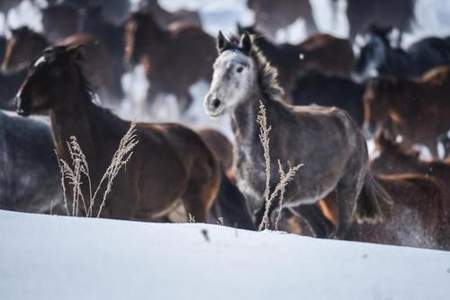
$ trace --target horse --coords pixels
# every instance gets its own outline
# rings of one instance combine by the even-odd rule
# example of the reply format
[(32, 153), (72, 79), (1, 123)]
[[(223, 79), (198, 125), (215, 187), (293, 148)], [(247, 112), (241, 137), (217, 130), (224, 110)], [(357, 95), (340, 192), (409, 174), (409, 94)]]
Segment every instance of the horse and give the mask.
[(286, 27), (295, 22), (297, 19), (302, 18), (305, 22), (307, 33), (309, 35), (317, 32), (318, 30), (317, 26), (312, 13), (312, 8), (308, 0), (247, 0), (247, 7), (254, 12), (256, 29), (264, 33), (264, 35), (273, 41), (275, 40), (277, 31)]
[(154, 17), (156, 21), (161, 28), (168, 28), (172, 23), (179, 22), (188, 23), (201, 28), (202, 24), (201, 19), (199, 13), (195, 11), (191, 11), (183, 9), (177, 10), (173, 12), (169, 12), (162, 7), (157, 0), (145, 0), (140, 10), (143, 11), (147, 11), (151, 13)]
[[(318, 33), (309, 37), (299, 45), (300, 69), (305, 72), (312, 70), (317, 70), (327, 74), (330, 74), (344, 76), (349, 76), (354, 68), (355, 59), (351, 43), (346, 39), (336, 37), (329, 34)], [(335, 58), (339, 56), (339, 60)]]
[[(353, 68), (354, 57), (351, 45), (346, 40), (334, 37), (327, 34), (316, 34), (308, 38), (303, 42), (298, 45), (293, 45), (288, 43), (276, 44), (266, 38), (252, 26), (247, 27), (243, 27), (238, 24), (237, 29), (239, 35), (246, 32), (251, 34), (255, 43), (272, 65), (278, 70), (279, 82), (288, 96), (295, 88), (296, 80), (300, 75), (304, 75), (311, 71), (319, 71), (331, 75), (349, 76)], [(341, 59), (335, 60), (337, 54)]]
[[(399, 29), (400, 33), (399, 40), (401, 40), (402, 33), (411, 31), (411, 26), (415, 18), (414, 8), (415, 10), (415, 0), (398, 0), (396, 1), (382, 0), (366, 2), (358, 0), (347, 0), (347, 7), (346, 12), (350, 28), (349, 37), (353, 41), (357, 35), (357, 34), (362, 33), (372, 24), (376, 24), (382, 26), (388, 26)], [(337, 14), (336, 8), (333, 15)], [(331, 0), (335, 2), (338, 0)]]
[(450, 121), (447, 117), (450, 112), (450, 103), (448, 99), (450, 92), (450, 67), (444, 66), (431, 71), (419, 80), (392, 78), (385, 78), (373, 79), (368, 82), (365, 93), (363, 97), (365, 118), (364, 125), (365, 131), (369, 134), (377, 133), (382, 129), (393, 137), (401, 135), (407, 148), (415, 144), (423, 144), (429, 149), (434, 158), (438, 158), (438, 141), (445, 137), (447, 132), (450, 128)]
[[(264, 106), (267, 114), (267, 122), (271, 127), (270, 161), (271, 175), (275, 182), (279, 179), (277, 159), (292, 166), (304, 163), (298, 174), (286, 188), (286, 196), (283, 206), (293, 207), (303, 204), (315, 203), (337, 188), (340, 216), (335, 236), (343, 236), (356, 216), (357, 221), (377, 222), (382, 219), (379, 201), (390, 201), (389, 197), (374, 179), (370, 170), (366, 144), (361, 132), (347, 113), (337, 108), (293, 106), (285, 104), (282, 98), (283, 93), (276, 79), (276, 71), (257, 48), (248, 34), (243, 34), (238, 43), (236, 38), (228, 40), (219, 32), (217, 46), (219, 54), (213, 66), (213, 77), (209, 91), (204, 100), (205, 111), (211, 117), (218, 117), (230, 112), (236, 142), (237, 154), (235, 158), (238, 186), (245, 196), (252, 213), (256, 216), (257, 223), (264, 212), (264, 194), (266, 180), (264, 156), (255, 122), (260, 104)], [(362, 201), (358, 201), (361, 192), (369, 195)], [(272, 182), (271, 189), (275, 187)]]
[[(92, 83), (94, 88), (100, 95), (103, 99), (107, 99), (106, 104), (113, 106), (117, 105), (123, 97), (123, 92), (121, 86), (120, 76), (114, 73), (111, 63), (113, 59), (106, 46), (90, 35), (84, 34), (78, 34), (68, 37), (60, 42), (61, 45), (80, 44), (84, 44), (83, 52), (86, 57), (86, 61), (83, 65), (84, 71)], [(2, 65), (3, 72), (14, 73), (20, 71), (25, 70), (42, 51), (50, 45), (44, 36), (39, 33), (33, 31), (27, 27), (20, 27), (11, 31), (11, 37), (8, 39), (6, 53)]]
[(365, 86), (362, 84), (355, 82), (349, 78), (340, 76), (323, 74), (319, 72), (310, 72), (300, 77), (296, 80), (295, 88), (291, 94), (292, 104), (295, 105), (311, 105), (313, 104), (323, 106), (335, 106), (346, 111), (356, 123), (361, 128), (364, 120), (363, 94), (364, 96)]
[(398, 77), (419, 78), (425, 73), (435, 67), (450, 64), (450, 42), (445, 39), (434, 37), (428, 37), (420, 40), (412, 44), (406, 49), (399, 47), (392, 47), (388, 37), (389, 29), (372, 27), (371, 31), (367, 36), (367, 42), (361, 49), (355, 68), (355, 73), (359, 78), (364, 79), (375, 76), (386, 76), (388, 75)]
[[(219, 164), (209, 149), (195, 132), (181, 125), (175, 124), (156, 124), (136, 123), (135, 134), (138, 144), (134, 147), (132, 156), (123, 170), (116, 177), (104, 209), (100, 215), (100, 203), (94, 203), (93, 212), (103, 217), (149, 221), (165, 221), (174, 208), (182, 204), (187, 212), (198, 222), (206, 222), (209, 211), (217, 197), (224, 177)], [(54, 143), (58, 157), (66, 161), (71, 161), (71, 154), (65, 145), (71, 136), (76, 137), (89, 165), (90, 180), (94, 188), (98, 185), (121, 139), (130, 128), (131, 122), (120, 119), (106, 109), (94, 104), (87, 80), (82, 71), (82, 46), (58, 46), (47, 49), (32, 66), (17, 95), (17, 111), (21, 116), (49, 112)], [(81, 189), (85, 199), (90, 199), (87, 189)], [(81, 204), (80, 213), (86, 213)], [(67, 195), (69, 200), (73, 200), (71, 195)]]
[[(376, 179), (380, 184), (391, 196), (393, 200), (393, 205), (381, 204), (385, 217), (385, 222), (378, 224), (352, 224), (346, 237), (347, 240), (365, 242), (437, 249), (450, 250), (449, 203), (448, 194), (434, 178), (412, 173), (405, 174), (375, 175)], [(302, 207), (292, 210), (283, 210), (280, 224), (283, 230), (293, 233), (305, 235), (311, 235), (309, 225), (303, 216)], [(335, 193), (331, 193), (321, 202), (321, 206), (330, 221), (334, 223), (338, 216), (338, 211)]]
[(415, 173), (434, 178), (442, 182), (442, 187), (448, 187), (448, 183), (450, 183), (450, 160), (438, 160), (424, 161), (419, 158), (420, 154), (419, 152), (412, 149), (405, 149), (404, 145), (397, 143), (383, 133), (380, 133), (375, 139), (375, 151), (378, 155), (371, 162), (372, 169), (377, 173), (384, 174)]
[(62, 190), (60, 185), (59, 170), (53, 148), (51, 133), (48, 125), (41, 120), (31, 119), (24, 119), (20, 117), (7, 114), (0, 110), (0, 209), (34, 213), (46, 213), (63, 214)]
[(126, 46), (124, 58), (125, 62), (133, 66), (142, 63), (145, 69), (146, 76), (151, 84), (147, 97), (150, 101), (160, 94), (172, 94), (176, 96), (182, 110), (186, 110), (192, 101), (192, 97), (189, 92), (189, 87), (200, 80), (209, 81), (215, 48), (214, 39), (198, 27), (187, 25), (178, 26), (175, 30), (161, 28), (150, 14), (145, 12), (136, 12), (131, 15), (126, 22), (125, 31)]

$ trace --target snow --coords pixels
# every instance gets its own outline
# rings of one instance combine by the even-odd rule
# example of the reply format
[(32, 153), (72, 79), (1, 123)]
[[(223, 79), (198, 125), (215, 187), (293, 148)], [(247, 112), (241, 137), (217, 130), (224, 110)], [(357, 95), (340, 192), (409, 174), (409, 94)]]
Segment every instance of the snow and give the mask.
[[(207, 224), (165, 224), (38, 215), (0, 211), (0, 300), (21, 299), (189, 299), (246, 299), (250, 300), (281, 299), (450, 299), (450, 253), (438, 251), (309, 238), (275, 232), (253, 232)], [(208, 237), (208, 242), (202, 230)]]

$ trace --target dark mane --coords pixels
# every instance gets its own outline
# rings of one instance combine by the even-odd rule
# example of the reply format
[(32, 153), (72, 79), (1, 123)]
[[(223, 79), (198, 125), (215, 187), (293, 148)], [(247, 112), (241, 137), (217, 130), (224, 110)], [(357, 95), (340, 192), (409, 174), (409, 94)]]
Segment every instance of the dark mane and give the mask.
[(270, 63), (259, 48), (253, 42), (255, 37), (251, 35), (252, 39), (252, 47), (250, 53), (246, 53), (239, 45), (239, 37), (234, 35), (229, 37), (229, 44), (226, 50), (233, 50), (238, 51), (246, 55), (251, 57), (255, 63), (257, 67), (257, 72), (258, 76), (257, 78), (259, 87), (260, 87), (262, 96), (267, 100), (271, 100), (278, 101), (282, 102), (284, 97), (284, 91), (280, 85), (278, 81), (278, 70), (270, 64)]

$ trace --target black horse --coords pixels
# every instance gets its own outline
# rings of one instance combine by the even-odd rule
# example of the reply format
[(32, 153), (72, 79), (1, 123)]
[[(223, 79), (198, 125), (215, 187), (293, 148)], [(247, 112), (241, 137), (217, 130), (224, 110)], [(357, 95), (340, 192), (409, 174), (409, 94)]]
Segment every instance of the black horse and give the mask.
[(377, 28), (373, 28), (368, 35), (368, 43), (361, 49), (361, 53), (356, 66), (356, 72), (359, 77), (366, 78), (376, 75), (390, 75), (398, 77), (418, 78), (426, 72), (435, 67), (442, 65), (448, 65), (450, 62), (450, 43), (448, 39), (433, 37), (424, 38), (414, 43), (406, 49), (396, 47), (392, 47), (388, 36), (389, 30)]

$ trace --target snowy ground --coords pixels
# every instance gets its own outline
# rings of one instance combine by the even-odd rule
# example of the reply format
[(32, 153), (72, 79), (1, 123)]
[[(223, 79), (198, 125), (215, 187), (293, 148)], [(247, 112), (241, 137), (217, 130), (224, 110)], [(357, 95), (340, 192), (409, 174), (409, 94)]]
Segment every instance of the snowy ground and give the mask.
[(252, 232), (204, 224), (159, 224), (37, 215), (0, 211), (0, 300), (101, 299), (217, 299), (244, 299), (248, 300), (281, 299), (397, 299), (450, 299), (450, 253), (437, 251), (315, 239), (274, 232)]

